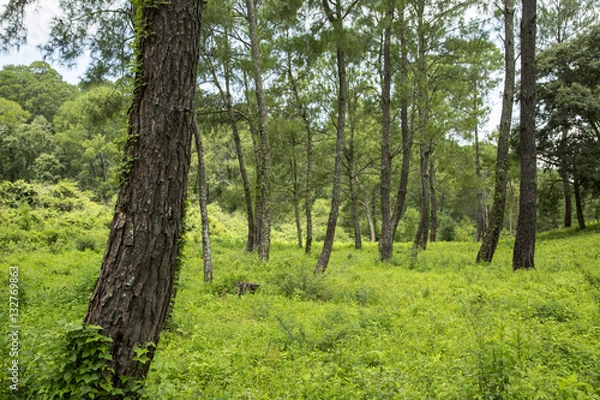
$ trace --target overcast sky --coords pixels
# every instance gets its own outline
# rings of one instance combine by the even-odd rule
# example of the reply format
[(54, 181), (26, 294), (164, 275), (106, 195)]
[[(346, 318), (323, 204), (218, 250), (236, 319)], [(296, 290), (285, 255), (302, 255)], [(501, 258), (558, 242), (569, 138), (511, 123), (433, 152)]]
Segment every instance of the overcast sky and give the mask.
[[(29, 65), (34, 61), (43, 60), (41, 51), (38, 47), (47, 41), (50, 29), (49, 27), (51, 18), (59, 13), (58, 0), (44, 0), (38, 2), (37, 6), (28, 6), (25, 18), (25, 25), (28, 31), (28, 35), (27, 44), (21, 47), (18, 52), (15, 48), (8, 54), (4, 53), (0, 53), (0, 68), (6, 64), (25, 65)], [(73, 84), (77, 84), (87, 65), (86, 59), (82, 59), (75, 68), (66, 68), (51, 62), (52, 67), (60, 73), (65, 81)], [(0, 0), (0, 11), (4, 9), (9, 0)]]

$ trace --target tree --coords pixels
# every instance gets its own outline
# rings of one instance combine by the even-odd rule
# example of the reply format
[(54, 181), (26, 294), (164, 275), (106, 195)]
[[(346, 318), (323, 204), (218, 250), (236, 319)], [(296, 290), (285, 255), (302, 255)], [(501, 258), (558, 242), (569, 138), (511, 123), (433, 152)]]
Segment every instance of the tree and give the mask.
[(255, 4), (253, 0), (246, 0), (247, 17), (249, 26), (249, 34), (251, 46), (252, 65), (257, 103), (258, 121), (258, 144), (257, 148), (258, 152), (257, 156), (259, 160), (257, 174), (257, 191), (259, 194), (259, 201), (257, 201), (257, 218), (260, 218), (258, 241), (258, 255), (260, 260), (265, 261), (269, 260), (271, 222), (270, 213), (271, 191), (271, 160), (269, 138), (267, 128), (267, 112), (263, 86), (263, 82), (261, 70), (261, 56), (259, 46), (259, 40), (258, 36)]
[[(227, 113), (235, 146), (244, 193), (248, 229), (245, 252), (252, 252), (258, 244), (258, 238), (256, 234), (255, 219), (250, 182), (247, 171), (245, 158), (242, 146), (238, 119), (238, 113), (234, 106), (234, 102), (231, 87), (233, 83), (232, 75), (235, 71), (236, 50), (231, 43), (235, 22), (231, 10), (231, 4), (224, 4), (210, 3), (205, 14), (205, 27), (208, 18), (209, 24), (207, 38), (203, 47), (203, 53), (202, 60), (209, 73), (209, 78), (216, 87), (223, 102)], [(225, 11), (221, 8), (214, 7), (228, 7)], [(220, 34), (217, 29), (222, 30)], [(218, 69), (221, 74), (218, 76)], [(219, 79), (222, 78), (223, 84)]]
[(536, 13), (536, 0), (524, 0), (522, 6), (521, 35), (521, 94), (519, 158), (520, 168), (520, 184), (519, 213), (517, 225), (517, 230), (513, 254), (513, 270), (534, 268), (534, 261), (536, 230), (537, 184), (536, 132), (535, 119), (536, 114), (535, 91), (536, 78), (535, 71)]
[[(200, 23), (202, 15), (202, 1), (175, 0), (168, 3), (158, 3), (143, 1), (138, 5), (136, 70), (135, 87), (129, 118), (128, 137), (125, 149), (126, 164), (107, 246), (100, 273), (84, 321), (86, 325), (100, 325), (104, 335), (112, 338), (110, 367), (114, 370), (113, 383), (120, 387), (122, 377), (144, 378), (147, 373), (171, 303), (177, 270), (189, 166), (191, 158), (190, 146), (193, 133), (197, 129), (194, 103), (200, 42)], [(148, 361), (140, 365), (134, 360), (136, 348), (148, 347)]]
[(511, 130), (515, 77), (514, 27), (514, 15), (515, 9), (514, 0), (504, 0), (502, 11), (504, 19), (504, 62), (505, 68), (503, 97), (499, 136), (497, 146), (497, 153), (495, 175), (495, 185), (492, 209), (490, 215), (490, 223), (484, 235), (476, 262), (491, 262), (496, 249), (504, 221), (506, 198), (506, 189), (508, 178), (508, 159), (509, 141)]
[(331, 9), (329, 0), (323, 0), (322, 3), (325, 14), (333, 29), (336, 51), (336, 58), (338, 89), (336, 134), (335, 161), (331, 205), (323, 247), (315, 268), (315, 273), (323, 273), (327, 268), (331, 254), (334, 240), (339, 210), (341, 195), (341, 187), (343, 163), (347, 105), (346, 56), (346, 45), (344, 28), (343, 23), (344, 17), (351, 11), (351, 7), (356, 5), (357, 1), (353, 3), (349, 10), (343, 10), (342, 4), (342, 0), (335, 0), (335, 9)]
[(72, 98), (76, 95), (77, 91), (76, 87), (63, 81), (61, 76), (48, 63), (37, 61), (28, 66), (18, 65), (7, 65), (0, 72), (0, 96), (20, 104), (22, 108), (30, 113), (32, 119), (39, 115), (43, 116), (47, 121), (52, 122), (55, 114), (63, 102)]
[(600, 26), (596, 25), (586, 33), (580, 35), (564, 43), (555, 43), (539, 55), (539, 64), (538, 105), (539, 115), (545, 122), (540, 129), (539, 152), (544, 162), (552, 168), (557, 169), (562, 179), (567, 181), (568, 187), (572, 186), (575, 199), (577, 220), (580, 228), (585, 228), (582, 195), (585, 190), (598, 193), (597, 189), (600, 181), (598, 177), (600, 144), (600, 96), (597, 86), (596, 76), (600, 72), (598, 67), (593, 61), (600, 52), (600, 48), (597, 42), (600, 38)]

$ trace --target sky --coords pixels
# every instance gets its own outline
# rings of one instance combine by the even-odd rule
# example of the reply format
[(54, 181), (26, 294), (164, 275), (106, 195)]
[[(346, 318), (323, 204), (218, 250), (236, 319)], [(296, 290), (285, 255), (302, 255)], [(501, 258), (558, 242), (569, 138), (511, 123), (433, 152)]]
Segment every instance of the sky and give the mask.
[[(42, 0), (36, 5), (26, 7), (25, 24), (28, 31), (27, 44), (20, 47), (20, 50), (14, 49), (7, 53), (0, 53), (0, 68), (7, 64), (24, 65), (28, 65), (35, 61), (43, 60), (43, 56), (39, 46), (47, 41), (50, 30), (50, 22), (53, 16), (59, 14), (58, 0)], [(64, 80), (72, 84), (79, 84), (79, 77), (83, 75), (88, 63), (85, 57), (82, 57), (74, 68), (69, 68), (63, 67), (57, 63), (48, 63), (61, 74)], [(9, 0), (0, 0), (0, 11), (4, 9)]]

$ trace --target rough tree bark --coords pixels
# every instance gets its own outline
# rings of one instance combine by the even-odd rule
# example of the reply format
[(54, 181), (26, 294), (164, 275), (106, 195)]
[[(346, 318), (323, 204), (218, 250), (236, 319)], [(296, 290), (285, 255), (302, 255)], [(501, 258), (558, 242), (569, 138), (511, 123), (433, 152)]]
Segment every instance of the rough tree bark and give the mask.
[(504, 56), (505, 70), (502, 108), (500, 126), (500, 135), (498, 139), (494, 196), (489, 225), (484, 235), (476, 260), (478, 262), (491, 262), (497, 246), (504, 223), (508, 176), (508, 156), (513, 107), (515, 79), (514, 21), (515, 7), (514, 0), (505, 0), (503, 9), (505, 38), (504, 39)]
[(253, 0), (246, 0), (246, 4), (247, 8), (253, 70), (257, 103), (258, 123), (258, 129), (260, 168), (257, 172), (258, 180), (258, 189), (260, 192), (260, 202), (258, 206), (257, 218), (260, 218), (260, 225), (258, 240), (258, 256), (261, 261), (268, 261), (270, 250), (270, 232), (271, 228), (270, 213), (270, 184), (271, 164), (270, 147), (267, 126), (267, 111), (264, 93), (260, 59), (261, 59), (257, 29), (257, 23), (255, 9), (255, 5)]
[(154, 346), (149, 347), (148, 360), (140, 369), (134, 359), (136, 347), (157, 344), (172, 298), (178, 264), (177, 259), (182, 228), (189, 167), (191, 159), (191, 137), (197, 128), (194, 103), (199, 55), (202, 1), (173, 0), (167, 3), (141, 2), (139, 27), (145, 31), (138, 34), (137, 67), (132, 105), (129, 113), (128, 138), (125, 149), (126, 165), (108, 241), (99, 276), (90, 301), (84, 324), (101, 326), (103, 334), (113, 339), (110, 366), (114, 371), (113, 380), (115, 385), (120, 386), (120, 377), (144, 378), (154, 355)]
[(194, 137), (197, 151), (198, 173), (199, 203), (201, 214), (203, 255), (204, 271), (204, 282), (211, 282), (213, 278), (213, 271), (212, 256), (210, 240), (210, 227), (208, 215), (208, 198), (203, 146), (201, 136), (197, 129), (194, 132)]
[(381, 235), (379, 243), (380, 260), (384, 261), (388, 261), (392, 258), (394, 236), (391, 206), (391, 177), (392, 159), (390, 149), (390, 135), (391, 119), (390, 112), (391, 80), (391, 24), (393, 17), (393, 8), (391, 3), (386, 7), (383, 49), (383, 59), (382, 94), (381, 98), (382, 116), (381, 156), (380, 179), (381, 211), (382, 212)]
[(324, 273), (329, 263), (335, 235), (341, 197), (341, 185), (343, 168), (344, 144), (347, 102), (346, 59), (342, 38), (343, 30), (342, 20), (343, 16), (340, 0), (336, 0), (336, 10), (334, 14), (329, 5), (329, 0), (323, 0), (323, 5), (327, 18), (333, 26), (337, 36), (336, 53), (336, 60), (338, 76), (338, 97), (335, 159), (331, 206), (322, 250), (314, 270), (315, 273)]
[(536, 146), (535, 107), (535, 47), (536, 25), (536, 0), (523, 0), (522, 5), (521, 40), (521, 113), (519, 157), (521, 171), (520, 176), (521, 180), (520, 187), (519, 211), (516, 236), (513, 254), (513, 269), (529, 269), (534, 268), (534, 260), (536, 231), (537, 193)]

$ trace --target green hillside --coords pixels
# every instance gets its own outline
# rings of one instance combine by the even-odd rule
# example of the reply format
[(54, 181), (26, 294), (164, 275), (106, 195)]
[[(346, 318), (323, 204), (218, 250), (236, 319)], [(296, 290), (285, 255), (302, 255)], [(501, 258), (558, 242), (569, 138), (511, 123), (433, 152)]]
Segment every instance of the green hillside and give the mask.
[[(146, 399), (590, 399), (600, 398), (600, 269), (600, 224), (583, 231), (563, 230), (540, 234), (536, 250), (536, 270), (512, 272), (512, 238), (501, 241), (495, 261), (488, 266), (473, 263), (479, 244), (468, 242), (432, 243), (414, 259), (411, 244), (397, 243), (392, 263), (380, 264), (376, 244), (367, 244), (362, 251), (354, 250), (352, 243), (336, 245), (327, 274), (315, 277), (312, 272), (318, 251), (309, 256), (292, 243), (275, 242), (269, 263), (259, 263), (254, 255), (243, 254), (243, 218), (212, 211), (215, 280), (204, 284), (197, 208), (189, 206), (188, 231), (175, 306), (170, 325), (163, 334), (145, 388)], [(31, 398), (62, 383), (78, 385), (78, 389), (93, 388), (100, 380), (81, 352), (65, 353), (66, 338), (76, 338), (100, 265), (111, 212), (65, 183), (50, 187), (17, 207), (0, 207), (0, 267), (2, 271), (2, 331), (9, 332), (9, 267), (18, 266), (20, 398)], [(3, 372), (10, 368), (10, 336), (1, 335), (0, 360)], [(239, 280), (260, 283), (257, 293), (238, 296), (232, 282)], [(8, 399), (9, 375), (2, 374), (0, 397)], [(78, 353), (79, 368), (65, 372), (68, 357)], [(89, 354), (101, 354), (102, 343), (89, 340), (91, 350)], [(242, 227), (236, 239), (236, 220)]]

